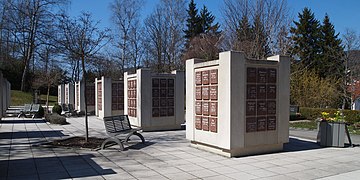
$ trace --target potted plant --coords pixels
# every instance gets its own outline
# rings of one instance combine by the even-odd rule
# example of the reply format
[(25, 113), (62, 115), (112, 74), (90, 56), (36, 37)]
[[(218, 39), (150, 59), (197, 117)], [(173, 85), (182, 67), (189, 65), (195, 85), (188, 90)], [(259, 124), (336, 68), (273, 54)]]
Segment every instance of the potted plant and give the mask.
[(330, 113), (324, 112), (321, 113), (321, 118), (319, 122), (318, 123), (318, 130), (317, 141), (321, 146), (330, 147), (344, 147), (344, 143), (346, 130), (345, 131), (346, 126), (345, 121), (345, 117), (342, 112), (338, 111), (337, 112), (331, 115)]

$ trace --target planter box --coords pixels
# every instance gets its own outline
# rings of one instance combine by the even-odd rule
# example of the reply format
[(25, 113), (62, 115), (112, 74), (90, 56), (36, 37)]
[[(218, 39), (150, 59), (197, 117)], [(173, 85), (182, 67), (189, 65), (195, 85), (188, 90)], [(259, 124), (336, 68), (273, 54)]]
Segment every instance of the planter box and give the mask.
[(345, 133), (346, 133), (345, 128), (346, 128), (346, 124), (343, 122), (330, 122), (322, 121), (318, 123), (318, 130), (317, 141), (321, 146), (330, 147), (344, 147)]

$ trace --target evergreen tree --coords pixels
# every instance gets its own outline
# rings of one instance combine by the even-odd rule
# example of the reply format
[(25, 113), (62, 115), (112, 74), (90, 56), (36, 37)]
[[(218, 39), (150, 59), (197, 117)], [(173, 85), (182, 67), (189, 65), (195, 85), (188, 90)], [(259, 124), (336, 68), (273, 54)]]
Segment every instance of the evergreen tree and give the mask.
[(207, 33), (211, 32), (217, 34), (221, 33), (218, 31), (219, 27), (219, 23), (217, 23), (214, 25), (213, 25), (215, 18), (208, 10), (206, 7), (207, 6), (203, 6), (202, 10), (201, 8), (199, 19), (200, 19), (199, 25), (198, 27), (200, 28), (199, 32), (203, 33)]
[(187, 9), (188, 17), (186, 21), (187, 22), (186, 25), (187, 29), (183, 32), (185, 32), (185, 38), (187, 39), (186, 46), (188, 46), (189, 41), (194, 37), (199, 34), (200, 34), (201, 29), (199, 26), (200, 18), (198, 14), (198, 10), (196, 7), (196, 3), (195, 5), (194, 0), (191, 0), (189, 4), (189, 9)]
[(321, 41), (320, 39), (321, 45), (321, 59), (323, 67), (320, 70), (319, 75), (322, 77), (332, 77), (338, 79), (340, 78), (344, 71), (344, 66), (342, 61), (343, 47), (341, 44), (343, 42), (338, 38), (339, 34), (340, 33), (336, 33), (333, 25), (330, 21), (330, 17), (326, 14), (321, 27)]
[(298, 15), (299, 19), (299, 22), (294, 21), (296, 27), (292, 27), (290, 31), (292, 34), (293, 46), (290, 50), (291, 55), (298, 58), (304, 67), (305, 68), (315, 69), (317, 73), (320, 65), (321, 66), (319, 59), (319, 55), (321, 51), (319, 42), (320, 34), (321, 36), (320, 29), (320, 25), (319, 21), (315, 18), (314, 13), (312, 13), (310, 9), (306, 8)]

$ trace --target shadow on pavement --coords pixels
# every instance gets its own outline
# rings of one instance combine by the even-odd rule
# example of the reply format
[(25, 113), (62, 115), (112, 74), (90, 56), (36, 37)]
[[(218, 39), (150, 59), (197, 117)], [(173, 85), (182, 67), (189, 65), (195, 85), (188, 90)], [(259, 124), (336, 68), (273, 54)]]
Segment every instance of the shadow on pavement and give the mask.
[(45, 120), (35, 120), (29, 119), (27, 120), (2, 120), (1, 119), (0, 124), (18, 124), (33, 123), (46, 123)]
[(323, 148), (315, 142), (302, 140), (301, 139), (293, 138), (289, 138), (289, 143), (284, 144), (284, 152), (301, 151), (317, 149)]
[(51, 131), (29, 131), (11, 132), (0, 132), (0, 139), (12, 139), (29, 138), (36, 138), (53, 137), (60, 137), (69, 136), (62, 133), (61, 130), (53, 130)]
[(19, 159), (4, 161), (0, 161), (0, 166), (2, 170), (0, 172), (0, 177), (4, 177), (6, 179), (15, 179), (27, 177), (29, 179), (52, 179), (85, 178), (95, 176), (113, 174), (117, 174), (111, 169), (104, 169), (91, 158), (96, 156), (90, 155), (69, 156), (49, 157), (30, 158), (24, 159)]

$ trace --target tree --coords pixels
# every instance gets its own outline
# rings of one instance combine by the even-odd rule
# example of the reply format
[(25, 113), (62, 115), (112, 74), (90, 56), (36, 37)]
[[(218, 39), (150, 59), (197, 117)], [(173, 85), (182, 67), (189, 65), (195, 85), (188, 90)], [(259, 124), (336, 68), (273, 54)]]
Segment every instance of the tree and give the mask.
[(323, 21), (321, 28), (321, 37), (320, 42), (322, 67), (319, 71), (319, 75), (322, 77), (332, 77), (336, 79), (339, 79), (343, 77), (345, 69), (342, 56), (343, 56), (343, 49), (342, 42), (340, 38), (338, 38), (339, 34), (335, 32), (334, 26), (330, 21), (330, 17), (326, 14)]
[(186, 10), (188, 14), (188, 16), (186, 20), (186, 30), (184, 30), (186, 40), (186, 47), (190, 46), (189, 45), (188, 43), (190, 42), (192, 38), (193, 38), (199, 34), (201, 29), (199, 26), (200, 18), (198, 14), (198, 10), (196, 7), (196, 3), (195, 5), (194, 0), (191, 0), (188, 6), (188, 9)]
[(213, 24), (215, 19), (215, 16), (212, 15), (211, 12), (209, 12), (205, 5), (204, 5), (200, 12), (199, 21), (200, 19), (199, 23), (200, 33), (207, 33), (211, 32), (217, 34), (219, 34), (219, 27), (220, 27), (219, 23)]
[(16, 48), (15, 57), (23, 60), (23, 68), (21, 82), (21, 90), (23, 91), (27, 90), (26, 83), (29, 77), (30, 65), (32, 61), (33, 72), (34, 71), (35, 61), (35, 53), (39, 47), (43, 44), (42, 38), (44, 37), (45, 32), (50, 28), (53, 21), (54, 14), (52, 11), (56, 5), (57, 9), (60, 5), (66, 4), (67, 0), (8, 0), (6, 6), (6, 10), (4, 9), (6, 13), (6, 18), (2, 21), (7, 23), (6, 27), (2, 26), (9, 32), (9, 36), (6, 38), (10, 38)]
[(261, 17), (260, 15), (256, 15), (254, 21), (254, 23), (252, 28), (253, 36), (252, 34), (253, 40), (253, 47), (252, 54), (250, 57), (257, 59), (265, 59), (269, 54), (270, 56), (270, 50), (268, 44), (267, 38), (264, 25), (262, 24)]
[(259, 0), (255, 1), (249, 0), (224, 0), (224, 6), (222, 9), (222, 13), (224, 16), (224, 38), (223, 49), (229, 49), (238, 50), (240, 42), (238, 42), (238, 34), (237, 32), (240, 27), (240, 24), (244, 16), (247, 16), (249, 24), (254, 24), (257, 15), (261, 18), (259, 18), (264, 27), (264, 30), (270, 54), (280, 54), (285, 47), (280, 46), (287, 44), (280, 43), (279, 39), (279, 35), (283, 35), (286, 34), (280, 31), (283, 30), (287, 30), (290, 25), (292, 17), (290, 15), (286, 0)]
[(140, 12), (142, 4), (144, 3), (143, 0), (113, 0), (115, 1), (111, 4), (112, 18), (115, 25), (115, 41), (116, 45), (119, 49), (120, 59), (120, 70), (122, 75), (126, 66), (131, 64), (135, 71), (137, 67), (140, 55), (140, 33), (141, 27), (139, 22), (140, 16)]
[[(58, 46), (67, 56), (76, 58), (81, 60), (82, 70), (82, 78), (85, 87), (86, 87), (87, 77), (86, 64), (90, 58), (95, 56), (109, 41), (108, 30), (99, 30), (97, 26), (99, 24), (93, 22), (92, 19), (91, 14), (87, 13), (83, 13), (76, 20), (70, 19), (67, 15), (63, 14), (61, 15), (59, 24), (60, 36), (57, 40)], [(88, 127), (87, 104), (87, 98), (85, 95), (84, 99), (85, 103), (85, 126), (86, 128), (85, 141), (88, 141)], [(86, 88), (84, 90), (86, 95)]]
[(181, 56), (184, 48), (185, 42), (183, 31), (185, 28), (186, 13), (184, 0), (161, 0), (160, 3), (152, 13), (145, 19), (145, 29), (146, 35), (144, 39), (147, 43), (143, 45), (145, 45), (145, 54), (149, 59), (149, 63), (153, 68), (155, 72), (170, 72), (175, 69), (182, 69), (185, 67), (181, 61)]
[(253, 28), (252, 30), (251, 25), (249, 22), (248, 16), (244, 15), (241, 20), (238, 28), (236, 31), (236, 35), (237, 39), (235, 44), (234, 47), (235, 50), (243, 51), (246, 55), (246, 56), (251, 57), (253, 44), (252, 46), (253, 40)]
[(292, 56), (300, 60), (304, 68), (312, 69), (315, 68), (318, 73), (318, 69), (321, 64), (319, 60), (319, 55), (321, 52), (319, 40), (321, 35), (320, 32), (320, 24), (319, 22), (309, 8), (304, 8), (302, 12), (298, 14), (299, 20), (298, 22), (294, 21), (295, 27), (291, 27), (292, 39), (294, 42), (293, 46), (290, 50)]

